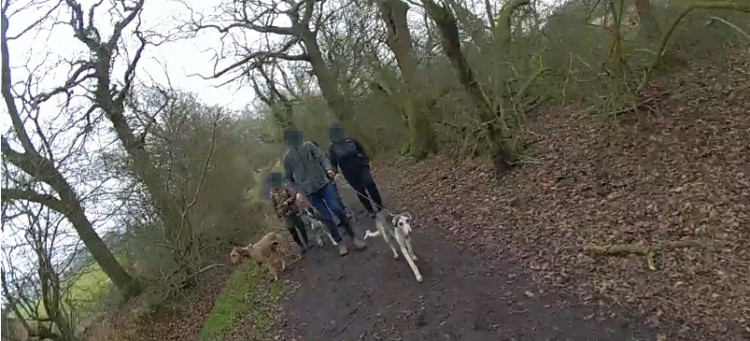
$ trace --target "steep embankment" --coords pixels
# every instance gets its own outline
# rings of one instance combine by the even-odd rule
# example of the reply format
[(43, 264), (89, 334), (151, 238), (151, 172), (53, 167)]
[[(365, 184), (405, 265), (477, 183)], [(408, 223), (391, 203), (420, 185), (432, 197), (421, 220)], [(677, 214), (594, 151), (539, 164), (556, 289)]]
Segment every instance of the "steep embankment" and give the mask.
[[(686, 72), (655, 83), (645, 100), (647, 112), (625, 114), (606, 129), (589, 115), (576, 115), (571, 107), (550, 110), (539, 118), (535, 126), (534, 163), (526, 164), (500, 180), (492, 180), (488, 166), (477, 162), (452, 163), (441, 156), (421, 163), (378, 169), (377, 179), (390, 199), (414, 214), (421, 226), (440, 227), (453, 242), (478, 249), (485, 259), (517, 264), (525, 274), (548, 287), (547, 292), (564, 292), (577, 301), (592, 305), (617, 304), (670, 334), (690, 339), (750, 340), (750, 219), (750, 67), (746, 54), (719, 62), (694, 61)], [(581, 249), (588, 245), (630, 244), (658, 246), (685, 239), (702, 245), (662, 250), (654, 255), (654, 270), (649, 270), (642, 254), (619, 257), (596, 255)], [(599, 316), (609, 314), (604, 308)]]

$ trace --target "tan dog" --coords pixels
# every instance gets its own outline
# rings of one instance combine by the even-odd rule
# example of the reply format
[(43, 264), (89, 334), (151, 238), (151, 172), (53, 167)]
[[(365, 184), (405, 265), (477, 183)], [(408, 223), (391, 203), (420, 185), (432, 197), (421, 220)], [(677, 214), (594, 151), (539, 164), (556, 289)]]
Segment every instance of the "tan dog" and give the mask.
[(278, 280), (278, 272), (272, 264), (281, 261), (281, 271), (286, 270), (286, 263), (283, 256), (276, 247), (285, 240), (277, 233), (273, 232), (269, 232), (261, 238), (258, 242), (242, 247), (234, 247), (230, 254), (230, 261), (232, 265), (236, 265), (243, 257), (247, 257), (253, 260), (259, 265), (265, 265), (274, 278), (274, 281)]

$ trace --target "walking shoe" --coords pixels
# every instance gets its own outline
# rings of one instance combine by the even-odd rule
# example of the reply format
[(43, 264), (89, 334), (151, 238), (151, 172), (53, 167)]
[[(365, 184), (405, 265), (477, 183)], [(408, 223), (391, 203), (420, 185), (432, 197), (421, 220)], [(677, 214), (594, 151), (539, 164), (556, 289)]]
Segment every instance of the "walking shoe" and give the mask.
[(354, 244), (355, 249), (360, 250), (365, 249), (366, 247), (366, 245), (364, 241), (356, 237), (353, 237), (352, 240), (353, 246)]
[(349, 251), (345, 244), (344, 245), (343, 241), (340, 241), (338, 245), (339, 253), (342, 257), (343, 256), (347, 255)]

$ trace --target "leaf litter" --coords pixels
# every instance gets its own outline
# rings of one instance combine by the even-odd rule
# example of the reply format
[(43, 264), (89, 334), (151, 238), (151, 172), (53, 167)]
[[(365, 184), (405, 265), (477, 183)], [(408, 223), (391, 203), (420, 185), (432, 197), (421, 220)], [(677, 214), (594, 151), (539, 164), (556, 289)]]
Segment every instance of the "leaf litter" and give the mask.
[[(476, 160), (454, 162), (441, 155), (416, 164), (406, 161), (376, 170), (376, 179), (396, 206), (424, 219), (420, 224), (442, 229), (450, 240), (460, 245), (470, 245), (487, 259), (517, 263), (524, 274), (553, 291), (577, 297), (582, 304), (602, 306), (617, 305), (665, 332), (672, 339), (750, 340), (750, 203), (750, 67), (747, 55), (736, 55), (720, 63), (694, 61), (687, 72), (654, 82), (644, 96), (653, 96), (651, 110), (625, 114), (609, 126), (589, 115), (576, 115), (575, 106), (560, 107), (540, 115), (533, 125), (537, 141), (529, 152), (539, 163), (524, 165), (501, 179), (495, 179), (488, 163)], [(686, 240), (704, 241), (707, 246), (666, 249), (647, 258), (639, 255), (616, 257), (583, 253), (583, 246), (621, 244), (650, 246)]]

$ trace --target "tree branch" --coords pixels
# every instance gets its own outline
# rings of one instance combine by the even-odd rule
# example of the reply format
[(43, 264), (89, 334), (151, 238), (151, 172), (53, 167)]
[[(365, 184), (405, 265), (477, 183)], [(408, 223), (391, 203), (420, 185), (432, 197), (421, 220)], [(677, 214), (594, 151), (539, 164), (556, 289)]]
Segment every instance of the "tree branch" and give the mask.
[(188, 76), (198, 76), (204, 79), (217, 79), (238, 68), (245, 65), (251, 61), (256, 60), (256, 62), (248, 68), (253, 68), (271, 58), (276, 58), (291, 61), (310, 61), (310, 56), (306, 53), (295, 55), (286, 54), (286, 51), (299, 42), (297, 38), (283, 45), (278, 51), (260, 51), (252, 53), (224, 68), (217, 72), (215, 71), (213, 76), (205, 76), (198, 74), (192, 74)]
[[(18, 108), (16, 105), (12, 91), (12, 82), (9, 51), (7, 33), (9, 22), (6, 12), (6, 8), (4, 6), (0, 19), (0, 51), (2, 58), (2, 66), (0, 78), (2, 84), (0, 84), (0, 90), (11, 118), (13, 128), (17, 135), (25, 151), (35, 155), (39, 155), (32, 143), (23, 125)], [(2, 143), (7, 144), (4, 137)]]
[(62, 201), (49, 194), (42, 194), (31, 190), (27, 190), (10, 188), (2, 188), (0, 194), (2, 202), (9, 202), (15, 200), (24, 200), (40, 204), (64, 215), (68, 213), (66, 206)]
[(641, 81), (635, 93), (641, 93), (649, 83), (654, 70), (658, 65), (665, 52), (668, 41), (675, 29), (685, 16), (694, 10), (699, 9), (726, 9), (749, 13), (750, 13), (750, 5), (746, 4), (737, 4), (729, 2), (710, 2), (704, 1), (691, 4), (677, 17), (663, 37), (657, 54), (645, 72)]
[(122, 89), (115, 100), (118, 106), (122, 106), (125, 100), (129, 94), (132, 87), (133, 82), (135, 74), (135, 70), (145, 48), (147, 44), (147, 42), (143, 35), (140, 31), (140, 26), (141, 22), (139, 18), (138, 24), (135, 29), (135, 34), (138, 39), (140, 43), (138, 48), (132, 61), (128, 65), (127, 69), (125, 73), (125, 77), (124, 84)]

